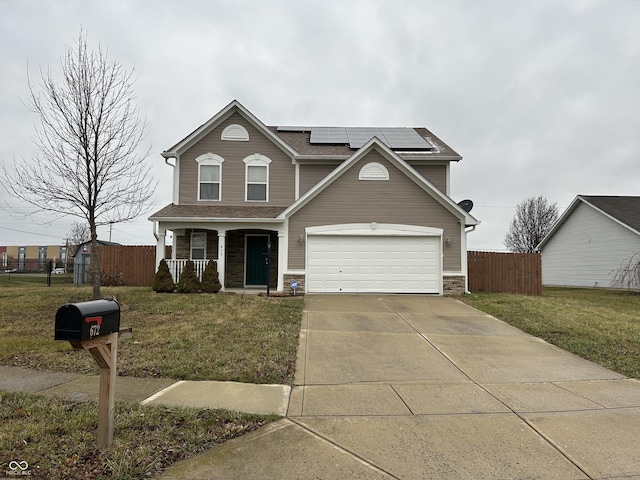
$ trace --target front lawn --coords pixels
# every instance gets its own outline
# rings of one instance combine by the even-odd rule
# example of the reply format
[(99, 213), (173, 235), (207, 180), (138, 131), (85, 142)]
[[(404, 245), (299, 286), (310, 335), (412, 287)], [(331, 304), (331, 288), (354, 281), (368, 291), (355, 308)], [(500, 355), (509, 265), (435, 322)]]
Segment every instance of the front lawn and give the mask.
[[(106, 452), (96, 449), (97, 407), (96, 402), (77, 402), (40, 395), (0, 391), (0, 476), (37, 478), (58, 480), (113, 479), (129, 480), (151, 478), (171, 464), (257, 428), (278, 417), (243, 414), (219, 410), (167, 407), (120, 402), (116, 404), (114, 446)], [(261, 383), (290, 383), (293, 378), (303, 302), (302, 298), (265, 298), (254, 296), (215, 294), (155, 294), (150, 288), (130, 287), (102, 287), (103, 296), (114, 295), (127, 307), (122, 313), (121, 326), (133, 327), (133, 338), (118, 343), (118, 375), (238, 381)], [(62, 284), (57, 276), (48, 288), (45, 276), (0, 275), (0, 364), (46, 370), (98, 374), (98, 368), (89, 352), (73, 350), (67, 341), (53, 341), (56, 310), (63, 304), (91, 300), (91, 288)]]
[(144, 406), (120, 402), (116, 404), (114, 444), (107, 452), (96, 449), (95, 433), (97, 426), (97, 405), (92, 402), (74, 402), (46, 396), (0, 391), (0, 478), (28, 478), (52, 480), (74, 480), (107, 479), (129, 480), (150, 478), (178, 460), (192, 456), (227, 440), (254, 430), (277, 417), (263, 416), (203, 409)]
[(640, 295), (632, 292), (597, 289), (577, 289), (544, 287), (542, 296), (532, 296), (511, 294), (475, 293), (458, 297), (464, 302), (508, 323), (573, 353), (627, 376), (640, 379)]
[[(159, 294), (146, 287), (102, 287), (102, 296), (113, 295), (126, 306), (121, 315), (121, 326), (133, 327), (133, 338), (119, 342), (118, 376), (159, 377), (192, 380), (215, 380), (257, 383), (291, 383), (294, 373), (303, 300), (299, 298), (266, 298), (254, 296), (220, 294)], [(0, 364), (39, 369), (83, 373), (98, 373), (98, 369), (91, 355), (83, 351), (74, 351), (67, 341), (53, 341), (55, 313), (62, 304), (91, 300), (91, 287), (24, 283), (18, 284), (14, 276), (9, 281), (0, 275)]]

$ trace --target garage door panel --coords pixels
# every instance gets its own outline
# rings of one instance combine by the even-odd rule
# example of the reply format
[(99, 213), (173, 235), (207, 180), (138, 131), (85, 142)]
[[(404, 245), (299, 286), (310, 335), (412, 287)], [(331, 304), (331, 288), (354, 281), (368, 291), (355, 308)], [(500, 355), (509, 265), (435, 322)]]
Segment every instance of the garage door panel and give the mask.
[(371, 236), (309, 235), (307, 247), (307, 291), (312, 292), (382, 292), (439, 293), (441, 288), (441, 264), (440, 237), (428, 236)]

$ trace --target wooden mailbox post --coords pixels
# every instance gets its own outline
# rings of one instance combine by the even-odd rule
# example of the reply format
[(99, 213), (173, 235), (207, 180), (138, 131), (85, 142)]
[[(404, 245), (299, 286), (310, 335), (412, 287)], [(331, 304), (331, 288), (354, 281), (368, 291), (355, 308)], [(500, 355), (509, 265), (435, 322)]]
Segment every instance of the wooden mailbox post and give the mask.
[(115, 412), (115, 389), (118, 343), (119, 338), (130, 338), (132, 334), (132, 327), (120, 328), (120, 305), (114, 300), (101, 300), (63, 305), (56, 314), (55, 335), (55, 340), (68, 340), (75, 350), (88, 350), (94, 358), (100, 369), (100, 379), (98, 405), (97, 447), (102, 450), (110, 448), (113, 442), (113, 436)]

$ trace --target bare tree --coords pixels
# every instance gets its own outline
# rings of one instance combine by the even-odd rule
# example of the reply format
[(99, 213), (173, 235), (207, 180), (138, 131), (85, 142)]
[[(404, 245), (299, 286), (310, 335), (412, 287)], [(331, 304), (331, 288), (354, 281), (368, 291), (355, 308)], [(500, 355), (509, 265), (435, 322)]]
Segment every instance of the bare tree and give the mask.
[(516, 206), (516, 211), (504, 240), (505, 245), (511, 252), (527, 253), (534, 252), (536, 247), (549, 232), (558, 219), (558, 211), (556, 203), (550, 204), (544, 196), (532, 197), (526, 199)]
[(79, 246), (84, 243), (91, 240), (91, 234), (89, 226), (86, 222), (74, 222), (67, 233), (66, 238), (67, 252), (68, 258), (74, 257)]
[(615, 287), (631, 289), (640, 289), (640, 252), (636, 252), (621, 263), (618, 269), (612, 272), (613, 276), (611, 282), (611, 286)]
[(146, 126), (133, 103), (133, 70), (126, 71), (119, 62), (108, 61), (105, 52), (99, 47), (97, 51), (88, 51), (85, 33), (81, 30), (74, 46), (67, 46), (61, 61), (61, 80), (57, 84), (51, 71), (41, 72), (41, 82), (38, 92), (28, 77), (30, 95), (28, 105), (40, 118), (33, 141), (41, 152), (31, 161), (16, 161), (11, 173), (3, 162), (4, 175), (0, 175), (0, 182), (14, 196), (35, 208), (32, 213), (44, 211), (60, 215), (73, 215), (87, 222), (91, 237), (91, 261), (93, 292), (94, 299), (100, 298), (100, 279), (96, 228), (101, 225), (130, 221), (148, 210), (145, 204), (152, 196), (156, 186), (146, 161), (151, 149), (140, 152)]

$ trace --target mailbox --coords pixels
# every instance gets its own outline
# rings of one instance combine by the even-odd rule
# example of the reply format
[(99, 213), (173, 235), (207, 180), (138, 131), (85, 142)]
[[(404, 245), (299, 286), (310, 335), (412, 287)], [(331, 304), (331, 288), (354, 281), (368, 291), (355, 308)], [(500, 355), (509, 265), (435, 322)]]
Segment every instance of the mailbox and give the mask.
[(54, 340), (83, 341), (119, 332), (120, 328), (120, 306), (116, 300), (108, 300), (97, 300), (64, 305), (58, 309), (55, 319), (55, 327)]

